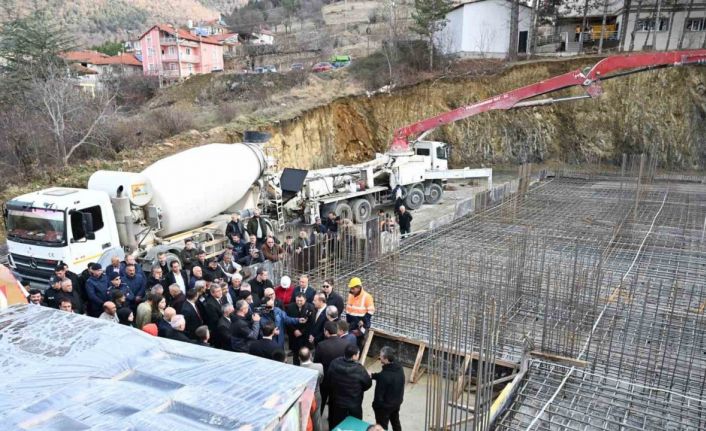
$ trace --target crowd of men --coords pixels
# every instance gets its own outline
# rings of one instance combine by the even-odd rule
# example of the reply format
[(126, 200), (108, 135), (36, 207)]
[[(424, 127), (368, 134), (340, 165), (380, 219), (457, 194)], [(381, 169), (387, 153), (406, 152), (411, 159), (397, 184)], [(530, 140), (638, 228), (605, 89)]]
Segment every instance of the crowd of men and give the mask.
[[(266, 260), (276, 261), (286, 250), (274, 240), (256, 214), (244, 227), (236, 214), (226, 228), (230, 243), (221, 256), (208, 258), (191, 240), (187, 240), (178, 260), (168, 261), (166, 253), (160, 253), (149, 274), (145, 274), (132, 255), (122, 261), (115, 256), (108, 267), (93, 262), (79, 275), (72, 273), (63, 263), (57, 266), (46, 291), (31, 289), (29, 299), (30, 303), (90, 316), (142, 330), (152, 335), (225, 350), (250, 354), (270, 360), (286, 362), (289, 355), (293, 364), (319, 371), (315, 405), (311, 413), (312, 430), (321, 429), (321, 416), (327, 405), (330, 430), (348, 415), (362, 418), (363, 393), (377, 380), (374, 408), (377, 423), (386, 429), (390, 422), (394, 430), (400, 430), (399, 413), (404, 385), (404, 375), (390, 348), (381, 352), (382, 373), (370, 375), (358, 362), (360, 351), (375, 311), (373, 296), (363, 288), (362, 280), (354, 276), (349, 282), (347, 301), (334, 291), (333, 279), (324, 280), (316, 290), (305, 273), (295, 280), (283, 275), (276, 286), (265, 267), (257, 264)], [(334, 215), (324, 225), (319, 219), (313, 228), (319, 233), (331, 232), (341, 223)], [(291, 251), (308, 247), (305, 233), (292, 246)], [(250, 277), (244, 266), (254, 269)]]

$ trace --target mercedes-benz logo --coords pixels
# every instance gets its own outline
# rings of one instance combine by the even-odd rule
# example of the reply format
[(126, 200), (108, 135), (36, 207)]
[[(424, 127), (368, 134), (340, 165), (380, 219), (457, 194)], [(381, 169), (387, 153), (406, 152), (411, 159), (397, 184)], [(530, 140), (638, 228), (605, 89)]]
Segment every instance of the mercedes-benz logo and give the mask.
[(37, 262), (35, 258), (31, 258), (30, 263), (30, 267), (33, 269), (37, 269), (38, 267), (38, 266)]

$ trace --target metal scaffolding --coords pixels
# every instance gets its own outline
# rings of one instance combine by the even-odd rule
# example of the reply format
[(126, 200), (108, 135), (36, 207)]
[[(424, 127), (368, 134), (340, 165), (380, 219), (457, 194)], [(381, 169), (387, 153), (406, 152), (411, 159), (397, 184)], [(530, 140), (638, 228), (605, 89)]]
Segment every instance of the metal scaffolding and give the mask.
[[(520, 185), (516, 194), (494, 201), (488, 209), (401, 243), (396, 251), (364, 265), (354, 273), (362, 278), (377, 301), (373, 329), (428, 344), (426, 367), (429, 374), (426, 428), (431, 429), (570, 429), (602, 430), (623, 429), (706, 429), (706, 321), (704, 314), (706, 307), (706, 186), (696, 178), (661, 177), (649, 157), (625, 157), (620, 168), (595, 167), (592, 171), (565, 172), (531, 187)], [(515, 400), (504, 410), (490, 407), (505, 385), (516, 389)], [(499, 362), (519, 364), (516, 370), (496, 366)], [(527, 368), (520, 371), (519, 363), (530, 357)]]

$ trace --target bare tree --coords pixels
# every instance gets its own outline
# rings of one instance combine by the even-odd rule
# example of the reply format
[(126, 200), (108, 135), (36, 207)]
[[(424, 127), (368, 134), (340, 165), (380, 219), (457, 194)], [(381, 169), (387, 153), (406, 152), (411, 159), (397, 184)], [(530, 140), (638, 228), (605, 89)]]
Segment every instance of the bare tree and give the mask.
[(516, 61), (518, 56), (519, 25), (519, 0), (511, 0), (510, 21), (510, 31), (509, 38), (508, 55), (507, 57), (509, 61)]
[(54, 148), (53, 152), (56, 159), (66, 166), (76, 151), (83, 146), (93, 144), (92, 140), (97, 126), (106, 120), (107, 116), (115, 110), (113, 102), (117, 93), (102, 91), (93, 94), (79, 90), (74, 80), (67, 77), (64, 72), (51, 65), (47, 70), (41, 74), (42, 78), (33, 78), (32, 83), (32, 91), (33, 99), (37, 101), (37, 107), (43, 114), (43, 122), (51, 134)]
[(693, 9), (694, 0), (689, 0), (689, 3), (687, 7), (687, 11), (683, 26), (682, 31), (680, 35), (678, 45), (678, 49), (682, 49), (683, 47), (683, 43), (685, 34), (687, 30), (687, 26), (690, 20), (692, 11)]
[(635, 17), (635, 21), (631, 32), (630, 39), (629, 51), (632, 52), (634, 49), (636, 32), (639, 24), (641, 10), (643, 2), (643, 0), (639, 0), (638, 3)]

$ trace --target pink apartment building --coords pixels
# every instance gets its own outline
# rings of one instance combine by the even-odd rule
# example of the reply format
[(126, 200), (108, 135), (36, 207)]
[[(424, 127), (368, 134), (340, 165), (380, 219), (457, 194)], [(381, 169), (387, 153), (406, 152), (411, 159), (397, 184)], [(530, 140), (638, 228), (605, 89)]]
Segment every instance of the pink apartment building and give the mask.
[(140, 37), (140, 43), (142, 54), (142, 67), (145, 75), (160, 75), (166, 78), (177, 79), (195, 74), (203, 74), (223, 70), (223, 47), (222, 42), (212, 37), (194, 35), (187, 30), (177, 29), (170, 25), (159, 24), (152, 27)]

